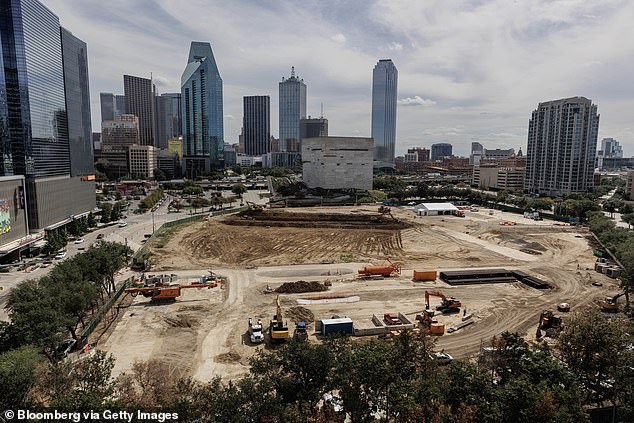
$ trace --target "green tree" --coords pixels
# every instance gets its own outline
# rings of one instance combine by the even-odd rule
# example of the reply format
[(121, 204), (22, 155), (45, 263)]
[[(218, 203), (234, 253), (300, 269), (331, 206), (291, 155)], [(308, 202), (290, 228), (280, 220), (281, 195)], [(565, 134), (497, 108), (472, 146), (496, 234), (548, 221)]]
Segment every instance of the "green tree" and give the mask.
[(241, 199), (242, 199), (243, 194), (247, 192), (247, 188), (242, 184), (241, 183), (237, 183), (232, 186), (231, 191), (235, 194)]
[(112, 212), (113, 208), (112, 204), (108, 203), (103, 203), (101, 207), (101, 223), (108, 223), (112, 221)]
[(622, 214), (621, 216), (621, 220), (628, 224), (628, 229), (630, 229), (634, 223), (634, 213), (628, 213), (626, 214)]
[(0, 354), (0, 406), (3, 410), (28, 407), (27, 396), (34, 383), (36, 368), (41, 361), (41, 357), (35, 349), (28, 346), (26, 346)]

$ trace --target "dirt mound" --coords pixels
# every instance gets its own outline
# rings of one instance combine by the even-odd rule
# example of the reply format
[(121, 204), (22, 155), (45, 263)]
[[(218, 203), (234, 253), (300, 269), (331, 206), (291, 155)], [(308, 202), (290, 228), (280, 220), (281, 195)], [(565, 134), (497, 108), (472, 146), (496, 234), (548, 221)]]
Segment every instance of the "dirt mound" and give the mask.
[(314, 322), (314, 314), (309, 309), (299, 306), (295, 306), (297, 307), (292, 307), (287, 311), (286, 315), (295, 323), (302, 321), (307, 322), (305, 323), (310, 323)]
[(235, 363), (240, 361), (241, 357), (241, 355), (234, 351), (230, 351), (230, 352), (217, 355), (215, 361), (221, 363)]
[(295, 282), (288, 282), (284, 283), (279, 287), (275, 291), (279, 293), (296, 293), (317, 292), (326, 291), (328, 288), (319, 282), (315, 281), (299, 281)]
[(186, 328), (190, 328), (198, 326), (198, 320), (189, 316), (185, 315), (176, 315), (176, 317), (168, 317), (164, 320), (169, 326), (174, 327)]

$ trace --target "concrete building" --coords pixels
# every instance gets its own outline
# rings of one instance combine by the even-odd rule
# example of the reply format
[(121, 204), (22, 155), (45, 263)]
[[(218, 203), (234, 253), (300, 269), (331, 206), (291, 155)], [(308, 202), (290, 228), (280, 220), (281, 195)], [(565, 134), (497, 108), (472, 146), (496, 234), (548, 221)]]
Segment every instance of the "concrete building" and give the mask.
[(178, 155), (167, 150), (159, 150), (157, 156), (157, 162), (156, 167), (164, 174), (167, 179), (175, 179), (181, 177), (181, 168), (180, 161)]
[(527, 157), (524, 191), (535, 194), (554, 196), (564, 196), (574, 192), (584, 192), (593, 190), (593, 180), (599, 119), (596, 106), (588, 99), (581, 96), (540, 103), (533, 112), (529, 123)]
[(157, 146), (156, 131), (156, 104), (155, 100), (156, 94), (156, 88), (151, 79), (128, 75), (124, 75), (124, 91), (127, 113), (138, 117), (139, 127), (139, 143), (143, 145)]
[(153, 146), (143, 145), (132, 145), (128, 147), (128, 155), (129, 173), (134, 178), (141, 178), (148, 179), (153, 177), (157, 164), (158, 149)]
[(407, 154), (405, 156), (405, 162), (428, 162), (430, 159), (430, 150), (426, 148), (416, 147), (407, 150)]
[(310, 188), (335, 189), (354, 189), (367, 190), (372, 189), (373, 167), (373, 159), (374, 155), (373, 142), (372, 138), (338, 137), (305, 138), (302, 143), (302, 159), (303, 181)]
[(484, 155), (483, 153), (484, 158), (489, 159), (506, 159), (511, 158), (515, 156), (515, 150), (512, 148), (508, 149), (484, 149)]
[(168, 140), (168, 145), (167, 150), (171, 153), (177, 154), (180, 162), (182, 160), (183, 144), (183, 142), (182, 137), (176, 137)]
[(216, 63), (210, 43), (200, 42), (192, 42), (186, 66), (181, 78), (182, 114), (183, 156), (182, 162), (184, 175), (188, 178), (194, 178), (208, 173), (213, 169), (220, 169), (224, 168), (223, 82)]
[(247, 155), (262, 155), (271, 151), (270, 144), (270, 96), (245, 96), (243, 99), (243, 121), (244, 153)]
[[(94, 176), (91, 171), (92, 153), (90, 142), (90, 117), (86, 52), (86, 45), (68, 31), (61, 28), (59, 18), (38, 0), (5, 0), (0, 9), (0, 37), (2, 44), (0, 51), (0, 139), (4, 158), (0, 161), (0, 177), (24, 176), (23, 190), (27, 214), (27, 231), (32, 233), (54, 228), (92, 210), (95, 205)], [(6, 199), (9, 208), (15, 208), (16, 197)]]
[(484, 148), (482, 144), (478, 142), (472, 142), (471, 147), (470, 164), (475, 165), (479, 165), (482, 158), (483, 158), (484, 154)]
[(431, 160), (433, 161), (440, 160), (444, 157), (452, 156), (452, 145), (448, 143), (435, 143), (437, 144), (432, 144), (431, 149)]
[(395, 167), (396, 122), (397, 104), (397, 94), (398, 72), (394, 64), (391, 59), (381, 59), (375, 66), (373, 70), (372, 95), (372, 112), (371, 135), (374, 141), (374, 167)]
[(140, 144), (140, 135), (138, 118), (133, 115), (126, 114), (118, 116), (118, 119), (109, 121), (102, 122), (101, 142), (103, 147), (105, 145), (129, 145)]
[(309, 116), (306, 118), (302, 118), (300, 121), (300, 140), (305, 138), (322, 137), (328, 137), (328, 120), (322, 116), (318, 118), (313, 118)]
[(414, 207), (415, 213), (419, 216), (427, 216), (448, 215), (452, 215), (458, 212), (459, 209), (451, 203), (422, 203)]
[(523, 188), (525, 168), (504, 167), (493, 164), (493, 165), (482, 164), (478, 166), (474, 166), (473, 170), (472, 185), (476, 186), (483, 189), (501, 189)]
[(129, 176), (129, 153), (128, 149), (129, 145), (111, 144), (103, 144), (99, 156), (96, 161), (96, 164), (101, 166), (105, 169), (106, 173), (110, 179), (117, 179)]
[(302, 166), (301, 153), (297, 152), (285, 152), (273, 151), (270, 153), (268, 153), (262, 156), (262, 166), (266, 168), (278, 167), (282, 167), (299, 168)]
[(294, 67), (291, 67), (291, 78), (282, 78), (282, 82), (279, 83), (279, 152), (296, 151), (289, 149), (289, 143), (292, 143), (292, 147), (298, 146), (300, 139), (300, 120), (306, 117), (306, 95), (307, 89), (303, 79), (301, 79), (296, 76)]
[(182, 136), (182, 114), (181, 93), (165, 93), (155, 97), (156, 105), (156, 129), (157, 147), (161, 149), (168, 149), (168, 140)]
[(236, 148), (237, 144), (233, 144), (225, 143), (224, 150), (224, 156), (225, 166), (230, 167), (228, 166), (233, 166), (237, 164), (237, 153)]

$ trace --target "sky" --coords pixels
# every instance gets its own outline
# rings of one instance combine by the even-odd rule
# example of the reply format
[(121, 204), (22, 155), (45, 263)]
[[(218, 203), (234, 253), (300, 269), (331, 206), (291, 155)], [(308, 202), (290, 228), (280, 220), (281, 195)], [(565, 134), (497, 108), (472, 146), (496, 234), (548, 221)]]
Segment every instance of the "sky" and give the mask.
[(379, 59), (391, 58), (398, 69), (397, 156), (413, 146), (427, 147), (439, 141), (454, 144), (454, 154), (467, 155), (474, 140), (489, 148), (525, 148), (530, 115), (540, 102), (580, 95), (594, 100), (600, 114), (599, 139), (612, 136), (621, 142), (626, 156), (634, 156), (634, 0), (389, 0), (301, 0), (41, 0), (60, 17), (61, 24), (88, 44), (92, 119), (94, 132), (100, 129), (99, 92), (123, 93), (123, 74), (154, 78), (160, 92), (180, 92), (180, 78), (187, 60), (191, 40), (210, 42), (224, 83), (225, 142), (236, 143), (242, 122), (242, 97), (246, 95), (270, 95), (272, 135), (278, 136), (278, 82), (290, 75), (291, 65), (307, 85), (307, 114), (319, 117), (321, 103), (329, 123), (329, 135), (370, 137), (372, 69)]

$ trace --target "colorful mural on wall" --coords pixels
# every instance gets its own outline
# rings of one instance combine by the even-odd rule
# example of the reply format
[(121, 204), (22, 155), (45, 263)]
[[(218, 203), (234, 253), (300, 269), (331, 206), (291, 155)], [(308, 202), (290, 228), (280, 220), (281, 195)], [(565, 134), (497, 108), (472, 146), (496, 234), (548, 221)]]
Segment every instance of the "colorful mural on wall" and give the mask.
[(9, 201), (5, 199), (0, 199), (0, 234), (8, 233), (11, 229), (10, 205)]

